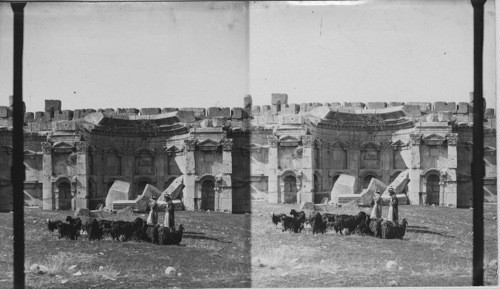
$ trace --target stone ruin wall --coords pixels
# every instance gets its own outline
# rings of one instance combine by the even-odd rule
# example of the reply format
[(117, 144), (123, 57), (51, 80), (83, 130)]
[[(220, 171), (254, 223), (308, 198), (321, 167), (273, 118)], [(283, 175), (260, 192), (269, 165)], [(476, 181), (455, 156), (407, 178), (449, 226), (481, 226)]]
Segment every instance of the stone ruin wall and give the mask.
[[(345, 173), (354, 173), (347, 170), (347, 156), (339, 150), (330, 152), (326, 149), (314, 153), (318, 155), (334, 154), (334, 158), (343, 160), (346, 164), (327, 162), (313, 158), (311, 165), (301, 162), (302, 156), (294, 158), (294, 148), (281, 148), (276, 156), (269, 152), (269, 139), (273, 134), (273, 127), (287, 125), (305, 127), (313, 109), (323, 106), (353, 113), (375, 113), (379, 110), (400, 107), (413, 121), (430, 122), (446, 122), (463, 124), (461, 134), (466, 138), (471, 137), (472, 113), (472, 103), (460, 102), (413, 102), (407, 103), (399, 102), (337, 103), (312, 103), (288, 104), (287, 94), (273, 94), (271, 105), (253, 106), (251, 97), (245, 97), (243, 107), (178, 108), (169, 107), (161, 108), (120, 108), (63, 110), (60, 100), (46, 100), (44, 111), (25, 113), (25, 147), (27, 168), (26, 189), (35, 199), (42, 198), (42, 171), (43, 157), (41, 143), (47, 140), (47, 136), (55, 131), (62, 131), (78, 133), (78, 120), (94, 112), (101, 112), (107, 115), (147, 116), (171, 112), (184, 112), (195, 116), (190, 122), (191, 127), (197, 126), (205, 119), (211, 119), (210, 126), (223, 127), (230, 130), (237, 144), (232, 154), (233, 173), (236, 177), (234, 192), (250, 183), (252, 193), (268, 195), (270, 186), (277, 186), (269, 178), (269, 171), (273, 170), (274, 163), (269, 158), (277, 158), (279, 167), (292, 170), (317, 168), (316, 172), (326, 177), (321, 177), (318, 192), (328, 192), (333, 184), (328, 172), (345, 168)], [(0, 159), (10, 162), (9, 148), (12, 144), (9, 131), (12, 127), (12, 107), (0, 106), (0, 129), (0, 150)], [(114, 176), (103, 172), (96, 171), (89, 174), (89, 182), (98, 184), (91, 190), (96, 190), (96, 198), (100, 200), (106, 196), (102, 178), (112, 180)], [(184, 172), (180, 168), (178, 172), (167, 171), (177, 165), (157, 164), (159, 178), (154, 182), (161, 188), (174, 176)], [(0, 171), (0, 203), (8, 202), (6, 198), (10, 176), (10, 166), (1, 166)], [(470, 174), (469, 160), (460, 152), (466, 148), (458, 146), (458, 169), (466, 174)], [(485, 112), (485, 128), (496, 128), (495, 109), (487, 108)], [(496, 162), (492, 153), (486, 169), (487, 177), (492, 178), (496, 173)], [(410, 163), (406, 155), (395, 161), (394, 169), (402, 169)], [(59, 170), (71, 174), (72, 167), (63, 156), (64, 165), (54, 166), (55, 172)], [(496, 136), (486, 137), (485, 144), (496, 148)], [(380, 173), (382, 181), (389, 181), (393, 176), (389, 173)], [(127, 142), (128, 137), (121, 139), (114, 137), (115, 146)], [(135, 143), (135, 147), (149, 147), (152, 143)], [(127, 159), (121, 159), (121, 165), (127, 173)], [(385, 139), (390, 132), (378, 132), (380, 139)], [(178, 158), (179, 168), (184, 167), (183, 158)], [(324, 196), (320, 193), (313, 198), (317, 201)], [(109, 141), (105, 138), (102, 142), (109, 145)], [(134, 174), (124, 173), (126, 177)], [(310, 184), (315, 180), (309, 179)]]

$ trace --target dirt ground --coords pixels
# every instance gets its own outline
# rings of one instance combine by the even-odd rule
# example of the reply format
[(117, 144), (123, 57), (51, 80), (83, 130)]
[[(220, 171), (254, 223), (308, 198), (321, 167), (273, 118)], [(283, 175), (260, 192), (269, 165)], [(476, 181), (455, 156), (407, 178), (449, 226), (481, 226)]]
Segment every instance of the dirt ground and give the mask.
[[(404, 240), (384, 240), (366, 236), (344, 236), (329, 232), (323, 235), (312, 235), (308, 229), (299, 234), (283, 232), (271, 222), (270, 213), (289, 213), (290, 209), (297, 209), (299, 205), (273, 205), (266, 202), (254, 201), (252, 214), (234, 214), (207, 212), (176, 212), (176, 223), (185, 225), (186, 231), (180, 246), (160, 246), (148, 243), (120, 242), (109, 240), (89, 242), (86, 238), (80, 238), (76, 241), (60, 240), (46, 228), (45, 219), (64, 219), (70, 212), (52, 211), (30, 208), (25, 208), (26, 246), (26, 280), (29, 288), (139, 288), (276, 287), (399, 286), (467, 286), (471, 284), (472, 260), (472, 210), (438, 207), (400, 206), (400, 218), (406, 218), (409, 223)], [(498, 259), (497, 238), (497, 204), (485, 204), (485, 280), (488, 285), (498, 285), (497, 265), (492, 260)], [(12, 213), (0, 213), (0, 288), (12, 288)], [(48, 272), (44, 274), (28, 271), (33, 264), (47, 266)], [(113, 215), (107, 218), (133, 219), (138, 216), (146, 219), (146, 215), (122, 216)], [(332, 207), (327, 210), (334, 213), (355, 213)], [(166, 276), (165, 269), (170, 266), (176, 268), (174, 273)], [(397, 262), (391, 269), (386, 268), (388, 260)], [(368, 212), (370, 208), (361, 208)]]

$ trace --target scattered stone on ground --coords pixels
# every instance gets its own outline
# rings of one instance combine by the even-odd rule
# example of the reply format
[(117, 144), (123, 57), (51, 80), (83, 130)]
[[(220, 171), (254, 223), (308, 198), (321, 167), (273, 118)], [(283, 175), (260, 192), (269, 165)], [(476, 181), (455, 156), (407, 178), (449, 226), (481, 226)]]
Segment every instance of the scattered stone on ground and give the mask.
[(127, 207), (123, 209), (117, 211), (117, 215), (124, 216), (132, 216), (134, 215), (134, 211), (132, 207), (128, 206), (130, 207)]
[(398, 286), (398, 284), (395, 280), (391, 280), (393, 281), (390, 281), (389, 285), (392, 287), (394, 287)]
[(299, 209), (302, 210), (314, 210), (314, 203), (310, 202), (303, 202), (302, 204), (301, 202)]
[(322, 204), (326, 204), (324, 205), (328, 204), (329, 200), (329, 198), (328, 197), (324, 197), (320, 203)]
[(354, 201), (351, 201), (343, 205), (343, 209), (344, 208), (355, 211), (359, 211), (360, 209), (360, 208), (357, 201), (353, 200)]
[(62, 279), (64, 280), (61, 280), (61, 284), (64, 284), (68, 282), (70, 280), (66, 279)]
[(104, 270), (104, 267), (103, 266), (99, 266), (98, 270), (100, 271)]
[(75, 211), (74, 215), (75, 217), (78, 216), (86, 216), (86, 217), (90, 216), (90, 212), (89, 209), (83, 208), (79, 208)]
[(283, 272), (282, 274), (281, 272), (281, 277), (285, 277), (289, 275), (289, 273), (287, 272)]
[(78, 266), (76, 265), (71, 265), (73, 266), (69, 266), (68, 269), (69, 270), (73, 270)]
[(170, 266), (165, 269), (165, 274), (167, 275), (171, 275), (169, 274), (175, 273), (176, 269), (173, 267)]
[(75, 276), (81, 276), (82, 274), (82, 272), (80, 271), (77, 272), (72, 275)]
[(391, 260), (387, 262), (386, 265), (386, 269), (395, 269), (397, 267), (397, 263), (395, 261)]

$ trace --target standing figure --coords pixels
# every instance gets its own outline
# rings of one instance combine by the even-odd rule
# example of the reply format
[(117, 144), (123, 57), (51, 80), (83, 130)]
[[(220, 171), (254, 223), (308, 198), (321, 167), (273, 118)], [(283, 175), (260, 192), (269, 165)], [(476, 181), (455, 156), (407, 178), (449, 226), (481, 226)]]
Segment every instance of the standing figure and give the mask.
[(370, 218), (372, 219), (381, 218), (382, 216), (382, 201), (381, 194), (379, 190), (377, 190), (375, 191), (374, 202), (374, 206), (371, 213)]
[(391, 221), (397, 224), (398, 222), (398, 200), (396, 196), (396, 194), (393, 188), (391, 188), (389, 189), (390, 199), (390, 204), (388, 217), (388, 221)]
[(167, 203), (166, 208), (166, 212), (164, 222), (164, 227), (168, 228), (171, 230), (175, 230), (174, 215), (175, 208), (171, 198), (169, 195), (165, 195), (165, 200)]
[(149, 217), (148, 215), (147, 221), (147, 225), (156, 225), (158, 222), (158, 205), (155, 197), (153, 195), (150, 199), (150, 205), (149, 203), (150, 208)]

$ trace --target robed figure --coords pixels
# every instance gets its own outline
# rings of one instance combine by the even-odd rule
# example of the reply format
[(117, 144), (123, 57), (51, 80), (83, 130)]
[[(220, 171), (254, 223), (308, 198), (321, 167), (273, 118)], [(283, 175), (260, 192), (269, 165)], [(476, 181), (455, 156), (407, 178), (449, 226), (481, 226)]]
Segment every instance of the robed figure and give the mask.
[(175, 229), (174, 216), (175, 207), (170, 196), (166, 195), (165, 194), (165, 199), (167, 203), (166, 206), (166, 210), (164, 222), (164, 227), (174, 230)]
[(390, 201), (389, 206), (390, 204), (388, 216), (388, 221), (392, 221), (393, 222), (398, 223), (398, 199), (393, 189), (389, 189), (390, 197)]
[(376, 190), (374, 197), (374, 204), (370, 217), (371, 219), (380, 218), (382, 217), (382, 200), (381, 195), (379, 190)]
[(158, 206), (155, 196), (151, 197), (149, 205), (150, 206), (150, 210), (149, 215), (147, 219), (147, 224), (150, 225), (154, 225), (158, 223)]

